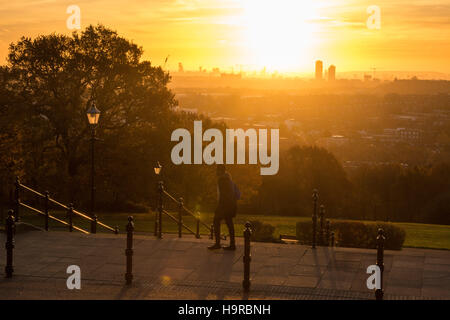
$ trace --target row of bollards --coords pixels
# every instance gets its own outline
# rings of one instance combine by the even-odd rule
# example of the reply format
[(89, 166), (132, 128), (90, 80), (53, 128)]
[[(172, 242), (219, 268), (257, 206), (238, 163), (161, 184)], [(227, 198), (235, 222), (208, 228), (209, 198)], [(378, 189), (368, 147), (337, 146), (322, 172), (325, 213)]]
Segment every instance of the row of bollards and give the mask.
[[(250, 251), (251, 247), (251, 236), (252, 232), (251, 225), (248, 221), (245, 225), (244, 234), (244, 254), (243, 258), (244, 270), (242, 286), (245, 293), (249, 293), (251, 284), (250, 275), (250, 269), (251, 255)], [(128, 223), (126, 228), (127, 232), (127, 247), (125, 251), (126, 257), (126, 268), (125, 279), (127, 285), (131, 285), (133, 277), (132, 270), (133, 244), (133, 236), (134, 228), (133, 217), (128, 217)], [(377, 257), (376, 264), (380, 269), (381, 273), (380, 278), (380, 288), (375, 291), (376, 300), (382, 300), (384, 295), (383, 288), (384, 258), (384, 244), (385, 238), (383, 230), (381, 228), (378, 230), (377, 243)], [(12, 269), (12, 253), (11, 255), (11, 271)], [(12, 224), (14, 223), (11, 217)]]
[[(250, 247), (252, 230), (251, 229), (251, 225), (248, 221), (245, 225), (244, 236), (244, 254), (243, 258), (244, 268), (244, 278), (242, 283), (244, 292), (249, 292), (250, 288), (250, 264), (251, 260)], [(127, 233), (127, 239), (125, 252), (126, 258), (126, 268), (125, 279), (127, 285), (131, 285), (133, 278), (132, 270), (133, 248), (133, 240), (134, 226), (133, 217), (129, 215), (128, 219), (128, 223), (126, 227)]]
[[(9, 210), (6, 220), (6, 242), (5, 246), (6, 250), (6, 259), (5, 274), (7, 278), (11, 278), (14, 272), (13, 263), (14, 236), (15, 232), (15, 219), (13, 210)], [(251, 247), (251, 236), (252, 232), (251, 225), (248, 221), (245, 225), (244, 236), (244, 253), (243, 260), (244, 268), (243, 281), (242, 283), (244, 292), (249, 293), (251, 283), (250, 276), (250, 269), (251, 255), (250, 251)], [(125, 279), (127, 285), (131, 285), (133, 278), (132, 268), (133, 264), (133, 242), (134, 226), (133, 217), (129, 216), (126, 228), (127, 232), (125, 253), (126, 257), (126, 268)], [(375, 294), (376, 300), (382, 300), (384, 295), (383, 286), (384, 260), (384, 246), (385, 238), (383, 230), (381, 228), (378, 230), (377, 241), (377, 255), (376, 264), (380, 269), (381, 274), (380, 276), (381, 284), (379, 289), (376, 289)]]
[[(312, 194), (313, 202), (312, 229), (312, 248), (315, 249), (317, 245), (330, 246), (334, 248), (335, 242), (335, 234), (331, 230), (331, 224), (329, 220), (327, 220), (325, 226), (325, 231), (324, 228), (324, 223), (325, 209), (324, 205), (321, 205), (319, 214), (320, 220), (320, 226), (318, 238), (318, 245), (317, 242), (317, 224), (318, 220), (317, 209), (317, 204), (319, 196), (317, 189), (314, 189)], [(375, 294), (376, 300), (383, 300), (384, 291), (383, 290), (384, 259), (384, 246), (385, 238), (383, 229), (378, 229), (377, 242), (377, 255), (376, 264), (380, 270), (380, 288), (375, 290)]]

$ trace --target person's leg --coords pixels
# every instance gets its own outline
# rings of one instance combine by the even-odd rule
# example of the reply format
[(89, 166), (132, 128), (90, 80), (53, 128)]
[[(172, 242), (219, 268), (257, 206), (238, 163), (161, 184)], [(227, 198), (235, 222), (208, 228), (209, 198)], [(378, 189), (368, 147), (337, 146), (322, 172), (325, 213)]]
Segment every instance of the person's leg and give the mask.
[(207, 248), (210, 249), (217, 249), (221, 248), (220, 243), (220, 230), (221, 218), (216, 215), (214, 217), (213, 224), (215, 239), (215, 244)]
[(220, 234), (221, 228), (221, 218), (220, 218), (216, 216), (214, 218), (214, 230), (215, 240), (216, 244), (220, 244), (220, 238), (221, 232)]
[(225, 248), (228, 249), (234, 250), (235, 248), (235, 233), (233, 219), (232, 217), (227, 217), (225, 220), (226, 223), (229, 231), (230, 239), (230, 246), (228, 247)]

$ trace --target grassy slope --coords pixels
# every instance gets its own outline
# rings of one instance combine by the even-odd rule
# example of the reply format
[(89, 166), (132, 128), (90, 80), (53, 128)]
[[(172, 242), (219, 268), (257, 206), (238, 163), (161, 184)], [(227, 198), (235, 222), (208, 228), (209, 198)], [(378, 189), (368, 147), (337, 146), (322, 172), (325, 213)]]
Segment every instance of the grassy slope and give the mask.
[[(410, 223), (393, 223), (405, 229), (406, 233), (405, 247), (433, 248), (438, 249), (446, 249), (450, 250), (450, 226), (444, 225), (437, 225)], [(277, 239), (280, 234), (295, 235), (295, 226), (297, 221), (312, 221), (307, 217), (288, 217), (247, 215), (239, 214), (235, 220), (236, 230), (236, 235), (242, 235), (244, 222), (251, 220), (259, 220), (275, 226), (275, 236)], [(134, 217), (136, 232), (153, 232), (154, 228), (154, 214), (132, 214)], [(121, 231), (125, 230), (128, 214), (121, 213), (113, 214), (108, 214), (99, 214), (99, 220), (111, 226), (118, 226)], [(163, 232), (177, 232), (177, 225), (170, 218), (163, 216)], [(43, 218), (29, 213), (24, 213), (24, 221), (43, 227)], [(195, 220), (189, 216), (184, 216), (183, 218), (186, 225), (195, 231)], [(89, 224), (79, 218), (74, 219), (75, 226), (76, 225), (89, 230)], [(212, 222), (212, 214), (202, 214), (201, 219), (209, 224)], [(61, 224), (51, 222), (50, 227), (61, 229)], [(64, 213), (60, 212), (51, 214), (64, 219)], [(200, 232), (205, 235), (208, 231), (201, 226)], [(98, 227), (98, 232), (103, 232), (104, 228)], [(227, 228), (223, 225), (224, 231)]]

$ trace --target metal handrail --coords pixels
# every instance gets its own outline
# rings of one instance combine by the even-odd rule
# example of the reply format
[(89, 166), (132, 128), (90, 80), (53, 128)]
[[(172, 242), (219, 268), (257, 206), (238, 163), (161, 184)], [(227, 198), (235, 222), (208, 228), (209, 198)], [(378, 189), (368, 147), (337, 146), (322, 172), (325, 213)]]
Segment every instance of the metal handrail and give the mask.
[[(200, 218), (187, 208), (183, 205), (182, 208), (183, 210), (195, 218), (198, 219), (201, 224), (210, 231), (211, 231), (211, 228), (207, 224), (200, 220)], [(165, 190), (163, 190), (163, 193), (167, 196), (178, 205), (180, 205), (180, 201), (177, 200)]]
[[(179, 223), (178, 219), (177, 219), (168, 212), (165, 210), (161, 211), (177, 223)], [(191, 233), (195, 235), (197, 234), (189, 228), (185, 224), (181, 223), (182, 226)]]
[(49, 196), (49, 201), (67, 210), (69, 209), (67, 206), (55, 200), (50, 197)]
[[(21, 183), (17, 179), (16, 186), (21, 187), (26, 190), (42, 198), (47, 199), (47, 196)], [(93, 223), (94, 219), (83, 213), (72, 208), (72, 212), (77, 215)], [(48, 196), (48, 201), (66, 210), (70, 210), (71, 209), (67, 206)], [(45, 213), (35, 208), (18, 201), (18, 204), (23, 206), (35, 212), (45, 216)], [(96, 223), (102, 227), (113, 232), (118, 233), (117, 229), (111, 227), (97, 220)], [(69, 225), (68, 223), (62, 220), (50, 215), (48, 215), (49, 218), (65, 225)], [(79, 231), (88, 234), (90, 233), (85, 230), (75, 226), (72, 227)]]
[(183, 210), (190, 214), (192, 216), (196, 218), (198, 218), (199, 222), (205, 227), (209, 230), (211, 229), (208, 225), (201, 220), (193, 213), (183, 205)]
[[(47, 215), (43, 212), (39, 210), (24, 203), (20, 202), (19, 204), (26, 208), (39, 214), (44, 216)], [(48, 217), (53, 220), (58, 222), (66, 226), (70, 226), (68, 225), (70, 224), (49, 214)], [(89, 234), (89, 232), (81, 228), (74, 225), (71, 226), (76, 230), (86, 234)]]
[(20, 183), (19, 182), (19, 186), (20, 186), (29, 191), (35, 194), (44, 198), (45, 198), (45, 195), (42, 194), (38, 192), (33, 189), (31, 189), (31, 188), (24, 185)]
[(116, 233), (117, 231), (116, 229), (109, 226), (99, 221), (97, 221), (97, 224), (107, 229)]

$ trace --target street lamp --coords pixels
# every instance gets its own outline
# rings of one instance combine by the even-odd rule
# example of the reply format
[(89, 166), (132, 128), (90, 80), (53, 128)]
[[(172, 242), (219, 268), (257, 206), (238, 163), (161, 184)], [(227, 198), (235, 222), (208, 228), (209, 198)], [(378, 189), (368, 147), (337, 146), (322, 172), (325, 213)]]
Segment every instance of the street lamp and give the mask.
[(91, 197), (90, 210), (91, 216), (94, 216), (94, 198), (95, 194), (94, 177), (95, 173), (94, 158), (94, 146), (96, 138), (96, 129), (101, 112), (96, 107), (95, 102), (92, 102), (90, 107), (86, 112), (89, 124), (91, 127)]
[(89, 123), (94, 129), (98, 122), (100, 115), (101, 111), (96, 108), (95, 102), (92, 102), (91, 107), (88, 111), (87, 109), (87, 115)]
[(155, 174), (159, 176), (160, 172), (161, 172), (162, 166), (159, 162), (158, 160), (154, 168), (154, 170)]
[[(163, 181), (159, 180), (161, 181), (158, 181), (158, 185), (157, 189), (159, 194), (158, 201), (157, 212), (155, 212), (155, 216), (154, 235), (157, 236), (160, 240), (162, 237), (162, 222), (163, 200), (163, 196), (164, 188)], [(157, 176), (159, 177), (160, 173), (161, 173), (162, 165), (161, 165), (158, 160), (154, 167), (154, 171)]]

